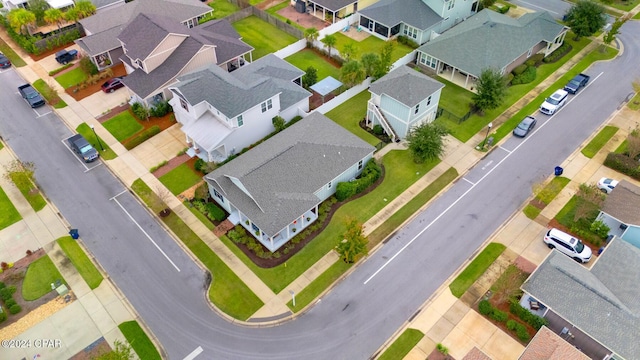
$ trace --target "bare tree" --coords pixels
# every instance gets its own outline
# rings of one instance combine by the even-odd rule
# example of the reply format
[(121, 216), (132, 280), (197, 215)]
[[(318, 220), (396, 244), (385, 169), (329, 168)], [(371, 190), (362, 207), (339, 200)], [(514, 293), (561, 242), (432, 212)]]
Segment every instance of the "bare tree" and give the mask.
[(590, 214), (600, 209), (604, 201), (605, 196), (598, 187), (594, 184), (587, 185), (583, 183), (580, 186), (577, 194), (575, 195), (581, 200), (577, 202), (574, 217), (574, 221), (578, 221), (580, 219), (589, 217)]
[(637, 124), (635, 129), (631, 131), (627, 137), (627, 151), (632, 159), (635, 159), (640, 153), (640, 129)]
[(5, 180), (13, 181), (16, 186), (21, 189), (29, 189), (30, 192), (37, 189), (34, 179), (35, 169), (35, 164), (32, 162), (23, 162), (19, 160), (12, 160), (9, 164), (5, 165)]

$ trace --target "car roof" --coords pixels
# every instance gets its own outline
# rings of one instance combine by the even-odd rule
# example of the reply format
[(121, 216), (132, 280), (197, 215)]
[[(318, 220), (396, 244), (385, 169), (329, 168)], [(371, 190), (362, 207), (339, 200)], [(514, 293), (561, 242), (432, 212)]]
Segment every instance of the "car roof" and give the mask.
[(571, 246), (575, 245), (578, 241), (577, 239), (569, 234), (568, 234), (557, 229), (554, 228), (550, 230), (549, 234), (554, 237), (566, 242), (568, 242)]
[(522, 123), (529, 124), (533, 122), (534, 120), (535, 122), (535, 118), (534, 118), (530, 116), (526, 116), (521, 122)]
[(569, 94), (568, 93), (568, 92), (562, 89), (558, 89), (560, 90), (556, 90), (551, 96), (552, 97), (561, 97)]

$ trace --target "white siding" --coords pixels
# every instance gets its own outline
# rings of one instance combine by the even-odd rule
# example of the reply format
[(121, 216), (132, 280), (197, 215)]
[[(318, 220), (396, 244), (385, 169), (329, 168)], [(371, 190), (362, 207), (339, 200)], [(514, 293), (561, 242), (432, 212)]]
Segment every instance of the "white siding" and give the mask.
[(231, 213), (231, 208), (230, 203), (223, 192), (219, 192), (219, 194), (223, 196), (224, 201), (222, 201), (217, 197), (214, 194), (214, 190), (213, 186), (210, 185), (212, 184), (207, 183), (209, 187), (209, 192), (211, 196), (214, 200), (217, 203), (229, 213)]
[(408, 122), (412, 109), (410, 109), (405, 105), (384, 94), (381, 96), (380, 109), (388, 122), (399, 136), (403, 138), (406, 134), (408, 127)]
[[(321, 202), (325, 200), (335, 193), (338, 182), (347, 182), (361, 174), (362, 169), (358, 170), (358, 161), (355, 164), (341, 174), (335, 177), (331, 182), (331, 188), (327, 184), (315, 192), (315, 195), (319, 197)], [(363, 169), (366, 164), (373, 156), (373, 152), (372, 152), (363, 158)]]
[(293, 105), (288, 108), (281, 111), (280, 116), (287, 122), (291, 120), (294, 117), (298, 115), (302, 115), (300, 111), (301, 110), (306, 113), (309, 111), (309, 100), (310, 99), (306, 98)]

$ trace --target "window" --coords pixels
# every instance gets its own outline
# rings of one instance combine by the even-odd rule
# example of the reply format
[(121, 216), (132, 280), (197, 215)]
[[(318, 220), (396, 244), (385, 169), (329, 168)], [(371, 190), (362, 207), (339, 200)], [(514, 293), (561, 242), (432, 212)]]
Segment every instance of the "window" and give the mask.
[(180, 104), (183, 109), (185, 109), (188, 113), (189, 109), (188, 111), (188, 105), (186, 101), (184, 99), (180, 98)]
[(363, 167), (363, 160), (360, 160), (358, 164), (358, 170), (361, 170)]
[(272, 100), (270, 99), (265, 102), (261, 104), (261, 109), (263, 113), (272, 108)]
[(528, 51), (527, 58), (529, 58), (530, 57), (532, 53), (532, 49), (529, 49)]
[(414, 112), (414, 114), (418, 114), (419, 110), (419, 105), (421, 104), (417, 104), (415, 107)]
[(429, 106), (431, 102), (431, 97), (430, 95), (427, 99), (427, 104), (425, 105)]
[(327, 184), (327, 188), (330, 189), (332, 186), (332, 182), (331, 181)]
[(451, 0), (448, 2), (448, 6), (447, 10), (451, 10), (453, 7), (454, 9), (455, 1), (456, 0)]
[(424, 53), (421, 53), (420, 62), (425, 65), (434, 69), (436, 68), (436, 59)]
[(222, 195), (215, 189), (212, 191), (214, 192), (214, 196), (218, 198), (220, 201), (224, 202), (224, 199)]
[(237, 126), (239, 127), (243, 126), (243, 116), (241, 115), (240, 114), (237, 118)]
[(416, 28), (409, 26), (405, 24), (404, 27), (403, 34), (414, 39), (417, 39), (418, 30)]

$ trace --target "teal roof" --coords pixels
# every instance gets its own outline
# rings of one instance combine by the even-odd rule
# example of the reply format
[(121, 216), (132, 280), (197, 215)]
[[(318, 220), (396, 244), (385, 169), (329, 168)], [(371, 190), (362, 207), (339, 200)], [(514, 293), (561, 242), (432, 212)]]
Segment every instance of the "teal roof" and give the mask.
[(564, 26), (556, 22), (549, 13), (545, 12), (528, 13), (517, 19), (485, 9), (450, 29), (434, 39), (421, 46), (418, 51), (423, 52), (460, 70), (477, 77), (486, 68), (502, 69), (541, 41), (552, 42), (564, 30)]

